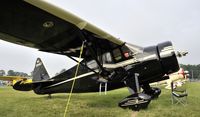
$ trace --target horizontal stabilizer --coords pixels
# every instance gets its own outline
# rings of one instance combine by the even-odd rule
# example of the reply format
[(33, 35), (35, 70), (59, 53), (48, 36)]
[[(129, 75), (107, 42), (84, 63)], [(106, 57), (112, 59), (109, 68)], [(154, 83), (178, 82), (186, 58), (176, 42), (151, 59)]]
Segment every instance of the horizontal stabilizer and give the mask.
[(29, 91), (33, 89), (33, 86), (41, 83), (49, 83), (54, 81), (53, 78), (52, 80), (40, 81), (35, 81), (31, 82), (33, 81), (28, 82), (25, 80), (26, 81), (21, 80), (16, 82), (13, 86), (13, 87), (15, 90), (24, 91)]

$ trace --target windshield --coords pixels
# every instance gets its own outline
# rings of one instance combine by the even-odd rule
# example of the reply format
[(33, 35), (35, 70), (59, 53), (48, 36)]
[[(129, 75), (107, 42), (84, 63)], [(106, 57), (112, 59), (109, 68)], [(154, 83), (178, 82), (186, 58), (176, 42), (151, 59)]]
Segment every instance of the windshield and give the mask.
[(125, 44), (134, 54), (143, 53), (143, 48), (139, 46), (128, 43)]

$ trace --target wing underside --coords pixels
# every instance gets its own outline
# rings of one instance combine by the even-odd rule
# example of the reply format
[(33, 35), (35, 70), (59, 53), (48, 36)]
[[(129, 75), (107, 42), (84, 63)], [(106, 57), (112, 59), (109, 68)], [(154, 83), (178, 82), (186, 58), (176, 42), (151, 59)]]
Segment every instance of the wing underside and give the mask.
[[(108, 51), (119, 46), (124, 44), (124, 43), (111, 35), (107, 33), (87, 22), (68, 12), (44, 1), (40, 0), (28, 0), (24, 1), (20, 0), (3, 0), (0, 5), (1, 8), (0, 12), (1, 16), (0, 21), (0, 39), (14, 43), (34, 48), (41, 50), (39, 51), (44, 51), (49, 52), (71, 56), (78, 57), (80, 52), (81, 42), (86, 40), (94, 45), (98, 45), (104, 51)], [(86, 55), (88, 53), (84, 50), (83, 59)]]

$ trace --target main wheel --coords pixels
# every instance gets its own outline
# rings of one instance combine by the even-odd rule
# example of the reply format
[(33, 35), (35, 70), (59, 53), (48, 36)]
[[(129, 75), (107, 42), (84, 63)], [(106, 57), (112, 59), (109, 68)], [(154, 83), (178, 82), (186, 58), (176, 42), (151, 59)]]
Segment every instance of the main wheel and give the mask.
[(134, 111), (138, 111), (142, 109), (146, 109), (147, 108), (149, 103), (150, 103), (151, 99), (152, 98), (148, 95), (143, 93), (138, 93), (140, 94), (133, 94), (125, 98), (121, 101), (119, 102), (118, 106), (125, 109), (128, 108)]

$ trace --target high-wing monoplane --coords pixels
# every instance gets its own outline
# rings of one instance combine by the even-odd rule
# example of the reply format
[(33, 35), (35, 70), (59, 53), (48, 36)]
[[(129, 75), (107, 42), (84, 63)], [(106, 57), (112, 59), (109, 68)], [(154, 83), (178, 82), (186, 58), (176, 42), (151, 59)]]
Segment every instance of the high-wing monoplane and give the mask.
[[(37, 49), (40, 51), (63, 55), (72, 59), (79, 64), (63, 73), (51, 78), (49, 76), (40, 59), (37, 60), (33, 74), (33, 78), (32, 82), (26, 83), (21, 80), (15, 89), (20, 90), (25, 90), (23, 84), (28, 90), (32, 89), (36, 94), (44, 94), (63, 93), (70, 92), (72, 82), (75, 78), (76, 81), (73, 92), (95, 92), (99, 91), (99, 83), (107, 83), (107, 90), (111, 90), (123, 87), (128, 87), (131, 95), (123, 99), (119, 104), (120, 107), (125, 108), (130, 108), (134, 110), (139, 110), (147, 107), (152, 98), (158, 97), (161, 92), (159, 88), (153, 88), (148, 84), (160, 81), (170, 78), (167, 75), (175, 72), (179, 70), (179, 65), (171, 42), (169, 41), (146, 47), (142, 47), (127, 43), (107, 33), (91, 24), (67, 11), (62, 9), (43, 0), (4, 0), (0, 5), (1, 10), (0, 11), (1, 16), (0, 19), (0, 39), (13, 43)], [(82, 58), (80, 64), (76, 58)], [(138, 90), (140, 87), (144, 90), (141, 92)], [(76, 77), (74, 75), (77, 70)], [(78, 65), (78, 70), (76, 69)]]

